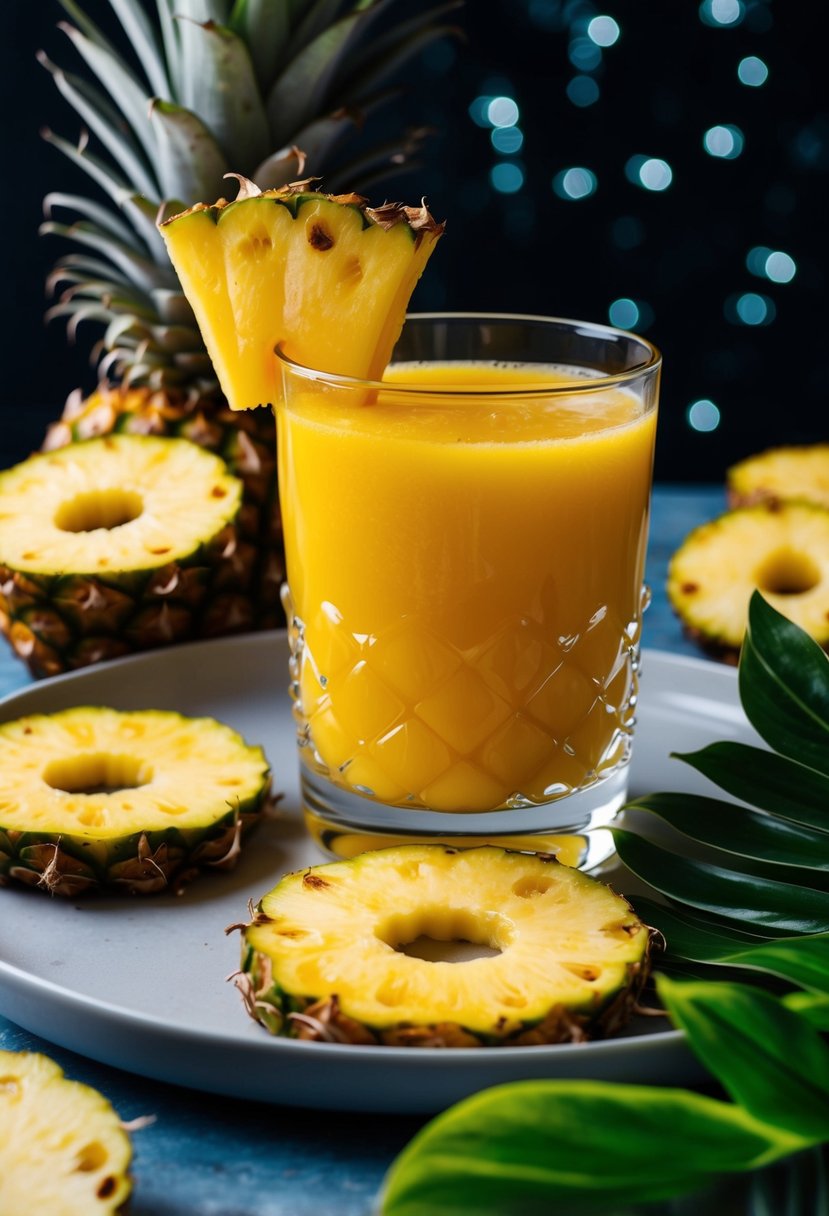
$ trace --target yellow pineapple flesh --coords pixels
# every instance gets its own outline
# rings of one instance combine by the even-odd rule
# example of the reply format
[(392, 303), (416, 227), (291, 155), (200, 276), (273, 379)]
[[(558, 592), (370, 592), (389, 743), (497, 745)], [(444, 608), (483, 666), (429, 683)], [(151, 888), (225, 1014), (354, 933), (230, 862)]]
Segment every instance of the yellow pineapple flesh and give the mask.
[(80, 707), (49, 714), (29, 715), (0, 725), (0, 883), (17, 882), (66, 897), (106, 889), (149, 894), (192, 878), (202, 867), (225, 869), (235, 864), (243, 837), (269, 806), (270, 772), (262, 748), (248, 745), (234, 730), (210, 718), (197, 719), (159, 710), (119, 711), (103, 707)]
[(288, 358), (319, 370), (364, 379), (380, 379), (402, 326), (409, 298), (443, 230), (425, 209), (392, 204), (373, 210), (357, 195), (328, 196), (309, 189), (307, 182), (264, 192), (245, 181), (236, 201), (196, 206), (165, 221), (161, 229), (176, 272), (197, 319), (218, 378), (231, 407), (236, 410), (277, 403), (280, 395), (275, 349), (280, 345)]
[(760, 502), (802, 500), (829, 508), (829, 444), (777, 447), (738, 462), (728, 470), (726, 480), (729, 503), (732, 507), (753, 505)]
[(667, 592), (672, 606), (690, 636), (713, 656), (736, 664), (747, 625), (748, 605), (753, 591), (758, 588), (776, 609), (807, 631), (823, 648), (829, 648), (829, 509), (807, 503), (774, 501), (732, 510), (694, 530), (675, 553), (669, 565)]
[[(491, 846), (462, 850), (436, 845), (407, 845), (374, 851), (288, 875), (260, 902), (251, 923), (243, 928), (242, 971), (236, 978), (250, 1014), (274, 1034), (354, 1043), (423, 1046), (525, 1045), (581, 1039), (613, 1033), (627, 1020), (647, 975), (649, 932), (624, 899), (596, 880), (547, 856), (510, 852)], [(402, 948), (422, 937), (438, 942), (468, 941), (486, 947), (488, 956), (458, 962), (420, 957)]]
[(132, 1154), (129, 1138), (112, 1106), (97, 1090), (66, 1078), (57, 1064), (42, 1054), (0, 1051), (0, 1212), (8, 1216), (109, 1216), (122, 1210), (131, 1192), (129, 1170)]

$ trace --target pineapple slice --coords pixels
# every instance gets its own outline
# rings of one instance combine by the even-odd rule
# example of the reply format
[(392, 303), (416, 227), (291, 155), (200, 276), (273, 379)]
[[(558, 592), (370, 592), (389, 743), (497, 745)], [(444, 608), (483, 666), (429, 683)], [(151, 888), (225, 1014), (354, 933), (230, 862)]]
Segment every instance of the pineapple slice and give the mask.
[(238, 539), (236, 524), (243, 487), (218, 457), (183, 439), (113, 435), (32, 457), (0, 475), (0, 628), (35, 676), (46, 676), (138, 650), (249, 627), (250, 615), (245, 595), (256, 557), (253, 548)]
[(147, 710), (129, 712), (99, 707), (83, 707), (17, 719), (0, 725), (0, 883), (14, 881), (69, 897), (101, 888), (124, 889), (132, 893), (152, 893), (166, 888), (174, 879), (177, 889), (203, 867), (228, 868), (235, 863), (242, 834), (255, 823), (269, 802), (270, 772), (262, 748), (250, 746), (232, 729), (212, 719), (190, 719), (176, 713)]
[(132, 1154), (129, 1138), (111, 1104), (95, 1089), (66, 1078), (59, 1066), (46, 1056), (33, 1053), (0, 1051), (0, 1211), (7, 1216), (105, 1216), (121, 1211), (132, 1189), (128, 1173)]
[(366, 379), (381, 379), (401, 329), (409, 299), (442, 231), (424, 207), (410, 208), (394, 203), (373, 210), (357, 195), (328, 196), (308, 189), (308, 182), (263, 192), (243, 179), (238, 199), (209, 206), (201, 203), (165, 221), (161, 227), (173, 265), (194, 312), (217, 375), (232, 410), (276, 403), (280, 395), (276, 347), (282, 343), (287, 357), (322, 371)]
[(771, 501), (802, 500), (829, 508), (829, 443), (807, 446), (778, 447), (748, 458), (731, 467), (727, 473), (726, 481), (729, 503), (732, 507), (752, 505), (758, 502)]
[(285, 572), (283, 539), (276, 484), (275, 424), (272, 411), (266, 408), (233, 414), (217, 391), (211, 393), (100, 384), (86, 399), (78, 389), (68, 396), (61, 418), (50, 425), (43, 443), (44, 452), (112, 433), (151, 435), (187, 439), (220, 456), (243, 485), (242, 503), (237, 522), (241, 542), (257, 551), (252, 586), (243, 593), (251, 602), (247, 614), (256, 629), (278, 628), (286, 624), (280, 594)]
[(674, 555), (669, 566), (667, 589), (669, 599), (689, 635), (713, 656), (736, 664), (746, 627), (749, 601), (753, 591), (758, 588), (777, 610), (802, 627), (824, 648), (829, 648), (829, 509), (802, 502), (770, 503), (733, 510), (693, 531)]
[[(250, 1014), (272, 1033), (300, 1038), (366, 1044), (437, 1046), (523, 1045), (577, 1040), (615, 1032), (629, 1017), (648, 972), (649, 932), (626, 902), (602, 883), (547, 856), (517, 853), (489, 846), (466, 850), (417, 844), (366, 852), (351, 860), (321, 865), (286, 876), (259, 904), (251, 923), (243, 927), (242, 969), (235, 978)], [(433, 961), (399, 949), (423, 936), (442, 942), (466, 940), (498, 952), (461, 962)]]

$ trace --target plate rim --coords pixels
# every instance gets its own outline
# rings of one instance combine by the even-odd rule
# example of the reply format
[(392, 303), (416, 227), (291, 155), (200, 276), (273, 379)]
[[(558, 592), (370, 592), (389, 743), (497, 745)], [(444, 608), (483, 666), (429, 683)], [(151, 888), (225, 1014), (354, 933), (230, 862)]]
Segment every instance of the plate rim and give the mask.
[[(418, 1048), (315, 1043), (262, 1034), (245, 1039), (235, 1028), (227, 1032), (172, 1022), (168, 1016), (151, 1013), (86, 994), (29, 971), (0, 957), (0, 986), (23, 1001), (41, 1002), (44, 1009), (81, 1015), (94, 1024), (107, 1023), (119, 1038), (140, 1031), (209, 1055), (230, 1052), (253, 1058), (265, 1054), (269, 1061), (267, 1072), (280, 1059), (299, 1063), (364, 1065), (368, 1062), (416, 1068), (421, 1061), (431, 1067), (443, 1060), (461, 1074), (476, 1071), (480, 1061), (490, 1068), (500, 1060), (505, 1071), (516, 1061), (560, 1059), (569, 1061), (586, 1052), (598, 1062), (620, 1056), (630, 1060), (644, 1054), (688, 1051), (685, 1032), (672, 1028), (579, 1044), (572, 1043), (475, 1048)], [(89, 682), (91, 678), (118, 678), (119, 673), (154, 663), (163, 663), (186, 651), (196, 657), (198, 651), (235, 650), (287, 644), (286, 629), (249, 632), (157, 648), (26, 684), (0, 698), (0, 720), (7, 720), (17, 705), (25, 713), (26, 702), (33, 697), (49, 696), (50, 690)], [(709, 659), (644, 647), (642, 653), (642, 664), (704, 677), (728, 689), (737, 687), (737, 670)], [(76, 1045), (78, 1036), (56, 1037), (29, 1023), (21, 1027), (91, 1059), (166, 1083), (179, 1084), (163, 1066), (153, 1068), (150, 1057), (146, 1069)], [(202, 1091), (242, 1096), (237, 1088), (207, 1083), (202, 1080), (191, 1086)], [(364, 1109), (405, 1111), (427, 1110), (427, 1106), (373, 1105)], [(479, 1089), (500, 1083), (497, 1078), (475, 1087)], [(304, 1105), (293, 1096), (289, 1105)], [(278, 1096), (264, 1101), (278, 1102)]]

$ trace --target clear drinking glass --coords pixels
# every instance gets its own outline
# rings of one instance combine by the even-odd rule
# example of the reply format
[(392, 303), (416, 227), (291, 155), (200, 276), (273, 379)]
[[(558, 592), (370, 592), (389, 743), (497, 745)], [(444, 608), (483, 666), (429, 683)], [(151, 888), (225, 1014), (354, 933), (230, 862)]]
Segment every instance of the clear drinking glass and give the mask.
[(297, 365), (280, 352), (285, 394), (277, 411), (280, 490), (287, 563), (291, 674), (306, 822), (316, 841), (339, 857), (400, 840), (489, 841), (556, 853), (566, 863), (592, 868), (613, 850), (607, 826), (624, 801), (634, 721), (646, 542), (660, 364), (659, 351), (636, 335), (582, 322), (529, 316), (438, 314), (408, 317), (383, 384), (356, 380)]

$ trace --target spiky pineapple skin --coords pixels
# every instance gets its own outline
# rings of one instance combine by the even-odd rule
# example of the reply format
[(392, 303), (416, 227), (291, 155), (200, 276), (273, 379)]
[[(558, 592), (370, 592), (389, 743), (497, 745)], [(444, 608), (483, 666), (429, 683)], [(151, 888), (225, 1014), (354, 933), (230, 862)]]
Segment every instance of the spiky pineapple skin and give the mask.
[[(352, 860), (319, 865), (287, 877), (257, 905), (252, 921), (243, 930), (241, 971), (234, 977), (249, 1015), (272, 1034), (302, 1039), (376, 1046), (438, 1047), (523, 1046), (579, 1041), (616, 1034), (630, 1018), (649, 975), (649, 932), (625, 901), (591, 878), (544, 855), (519, 854), (490, 846), (461, 850), (439, 845), (409, 845), (365, 852)], [(450, 1017), (441, 1005), (439, 970), (435, 970), (434, 1019), (413, 1018), (388, 1010), (375, 1021), (355, 1012), (353, 998), (336, 991), (336, 979), (327, 975), (326, 991), (300, 992), (287, 983), (282, 974), (290, 942), (308, 932), (311, 942), (309, 959), (320, 949), (319, 930), (311, 918), (304, 927), (279, 917), (279, 894), (293, 886), (313, 893), (339, 881), (346, 872), (364, 866), (382, 874), (382, 884), (365, 891), (365, 898), (379, 926), (387, 913), (411, 915), (413, 906), (396, 882), (395, 866), (446, 866), (446, 884), (439, 890), (447, 905), (458, 897), (452, 859), (461, 855), (465, 868), (484, 858), (489, 870), (495, 864), (503, 871), (489, 916), (496, 916), (517, 889), (525, 888), (527, 898), (542, 897), (557, 882), (606, 895), (610, 918), (604, 929), (621, 939), (619, 971), (603, 990), (590, 990), (590, 983), (600, 978), (602, 967), (592, 976), (590, 958), (579, 957), (587, 979), (577, 998), (558, 999), (554, 982), (542, 994), (517, 992), (513, 1014), (487, 1020), (476, 1010)], [(387, 982), (382, 964), (366, 984)], [(487, 977), (487, 965), (497, 960), (481, 959), (479, 975)], [(355, 956), (342, 965), (360, 967), (362, 960)], [(522, 1002), (534, 1008), (528, 1016), (519, 1011)], [(361, 923), (352, 929), (356, 940), (364, 928)], [(436, 890), (430, 878), (429, 887), (433, 899)], [(470, 964), (436, 964), (440, 968)]]
[[(194, 719), (166, 711), (117, 711), (102, 707), (80, 707), (47, 715), (37, 715), (0, 724), (0, 763), (5, 767), (0, 778), (4, 809), (0, 811), (0, 886), (15, 883), (69, 898), (108, 891), (147, 895), (170, 889), (180, 890), (203, 870), (228, 870), (236, 864), (242, 842), (272, 805), (270, 771), (262, 748), (249, 746), (236, 733), (212, 719)], [(146, 727), (172, 733), (175, 745), (186, 749), (186, 737), (194, 732), (227, 758), (227, 772), (244, 763), (247, 778), (236, 793), (199, 800), (188, 787), (181, 791), (181, 802), (189, 807), (188, 823), (160, 826), (136, 810), (128, 830), (105, 833), (84, 825), (83, 811), (107, 810), (115, 794), (84, 794), (75, 800), (83, 809), (61, 807), (62, 792), (44, 788), (45, 776), (30, 777), (24, 796), (16, 799), (25, 809), (11, 812), (14, 769), (20, 758), (14, 742), (22, 736), (38, 736), (38, 754), (44, 775), (49, 763), (75, 757), (65, 746), (49, 749), (50, 727), (88, 737), (87, 752), (94, 754), (101, 737), (107, 740), (121, 727), (128, 732)], [(170, 798), (170, 782), (176, 779), (177, 760), (159, 760), (157, 750), (154, 755), (165, 801)], [(40, 825), (30, 810), (31, 824), (26, 826), (26, 806), (38, 807), (44, 796), (59, 827)], [(141, 745), (127, 743), (120, 751), (146, 761)]]
[[(240, 536), (238, 523), (242, 486), (219, 458), (207, 453), (198, 457), (200, 479), (214, 470), (227, 492), (227, 507), (186, 552), (176, 552), (175, 520), (169, 520), (172, 539), (167, 561), (163, 552), (143, 554), (140, 561), (120, 570), (115, 562), (99, 569), (92, 563), (66, 561), (44, 571), (22, 561), (8, 547), (0, 521), (0, 630), (36, 679), (160, 646), (250, 629), (253, 622), (250, 589), (256, 567), (257, 549)], [(0, 474), (0, 508), (24, 476), (59, 486), (61, 460), (88, 465), (89, 488), (110, 488), (117, 479), (117, 459), (151, 460), (161, 450), (174, 460), (196, 447), (182, 439), (113, 434), (35, 456)], [(10, 528), (21, 522), (20, 498), (9, 511)], [(31, 518), (37, 519), (38, 488), (32, 490)], [(140, 476), (133, 475), (132, 489), (143, 490)]]
[[(751, 592), (759, 588), (773, 606), (805, 629), (825, 649), (829, 649), (829, 510), (815, 504), (799, 501), (782, 502), (775, 499), (733, 509), (693, 530), (670, 559), (666, 589), (668, 598), (688, 637), (711, 657), (736, 666), (746, 629)], [(808, 570), (815, 583), (799, 591), (780, 592), (774, 589), (774, 562), (782, 563), (787, 555)]]
[(70, 1080), (53, 1060), (39, 1053), (0, 1051), (0, 1210), (6, 1216), (28, 1216), (29, 1212), (52, 1216), (111, 1216), (124, 1211), (131, 1192), (130, 1166), (133, 1153), (129, 1137), (108, 1100), (91, 1087)]

